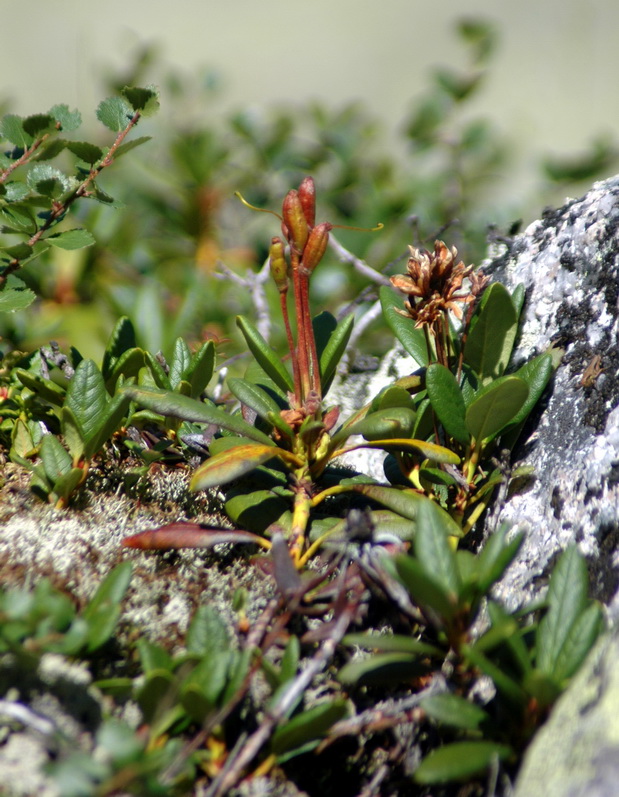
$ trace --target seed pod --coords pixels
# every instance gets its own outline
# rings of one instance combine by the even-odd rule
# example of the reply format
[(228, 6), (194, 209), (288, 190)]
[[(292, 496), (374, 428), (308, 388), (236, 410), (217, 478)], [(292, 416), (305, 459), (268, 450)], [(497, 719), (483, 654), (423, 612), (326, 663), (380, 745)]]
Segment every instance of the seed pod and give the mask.
[(293, 189), (289, 191), (284, 200), (282, 208), (283, 222), (288, 231), (288, 240), (298, 253), (302, 253), (308, 238), (309, 230), (299, 195), (298, 191)]
[(312, 229), (315, 225), (316, 192), (315, 185), (313, 178), (308, 176), (301, 183), (298, 190), (299, 197), (308, 226)]
[(329, 239), (329, 233), (333, 226), (330, 222), (325, 222), (314, 227), (310, 233), (302, 255), (302, 267), (309, 273), (311, 273), (323, 257), (327, 247)]
[(271, 243), (269, 252), (270, 260), (269, 260), (271, 275), (279, 291), (284, 293), (288, 288), (288, 265), (285, 258), (285, 253), (283, 241), (278, 237), (273, 237)]

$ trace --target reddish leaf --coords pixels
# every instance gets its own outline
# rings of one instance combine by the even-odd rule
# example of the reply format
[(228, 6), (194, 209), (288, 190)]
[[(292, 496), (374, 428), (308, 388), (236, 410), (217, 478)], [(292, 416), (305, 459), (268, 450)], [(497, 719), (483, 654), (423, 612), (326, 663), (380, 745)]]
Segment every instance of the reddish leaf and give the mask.
[(250, 532), (227, 529), (210, 528), (201, 524), (177, 522), (154, 529), (149, 529), (122, 539), (122, 546), (146, 550), (169, 550), (183, 548), (208, 548), (220, 543), (245, 543), (254, 542), (264, 546), (264, 539)]

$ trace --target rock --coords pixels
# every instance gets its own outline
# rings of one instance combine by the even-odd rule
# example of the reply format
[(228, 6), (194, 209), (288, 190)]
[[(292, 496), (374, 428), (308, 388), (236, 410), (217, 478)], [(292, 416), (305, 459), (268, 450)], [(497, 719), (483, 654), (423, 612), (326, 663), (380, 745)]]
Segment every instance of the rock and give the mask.
[(567, 691), (556, 704), (549, 720), (538, 732), (526, 755), (516, 783), (514, 797), (526, 797), (542, 794), (546, 797), (615, 797), (619, 780), (619, 671), (616, 665), (619, 654), (619, 634), (615, 633), (600, 640)]

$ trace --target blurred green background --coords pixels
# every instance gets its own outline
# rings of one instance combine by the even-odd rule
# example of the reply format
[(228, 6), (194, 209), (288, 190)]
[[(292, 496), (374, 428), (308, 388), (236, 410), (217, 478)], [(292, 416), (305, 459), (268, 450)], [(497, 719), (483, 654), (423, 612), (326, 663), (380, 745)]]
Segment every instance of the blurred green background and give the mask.
[[(252, 203), (278, 210), (282, 195), (305, 174), (313, 174), (318, 186), (319, 220), (368, 226), (382, 220), (387, 229), (375, 234), (336, 231), (339, 241), (375, 268), (392, 273), (404, 270), (406, 243), (431, 242), (437, 233), (458, 247), (466, 262), (479, 262), (485, 253), (489, 226), (504, 235), (538, 217), (544, 204), (557, 204), (617, 170), (617, 99), (619, 5), (609, 0), (425, 2), (347, 0), (190, 2), (57, 0), (53, 3), (4, 0), (0, 98), (3, 111), (32, 115), (60, 102), (81, 109), (85, 124), (78, 137), (111, 144), (109, 134), (94, 119), (97, 102), (127, 84), (157, 84), (161, 89), (161, 113), (141, 123), (139, 135), (153, 135), (153, 140), (107, 171), (100, 185), (125, 204), (124, 210), (83, 204), (73, 218), (93, 231), (98, 244), (80, 251), (54, 250), (21, 274), (42, 297), (30, 310), (0, 320), (1, 347), (30, 349), (53, 339), (97, 358), (117, 316), (130, 314), (144, 347), (168, 352), (177, 334), (195, 343), (211, 335), (230, 339), (223, 353), (234, 355), (238, 341), (234, 315), (255, 312), (250, 291), (221, 276), (222, 263), (242, 278), (259, 270), (271, 236), (278, 232), (276, 219), (244, 209), (232, 194), (239, 189)], [(312, 284), (316, 311), (342, 312), (361, 292), (367, 282), (331, 254)], [(377, 321), (367, 328), (363, 351), (379, 355), (389, 343)], [(356, 306), (360, 318), (374, 299), (370, 290)], [(282, 338), (276, 322), (271, 330), (275, 346)], [(276, 307), (276, 293), (267, 288), (267, 301)]]

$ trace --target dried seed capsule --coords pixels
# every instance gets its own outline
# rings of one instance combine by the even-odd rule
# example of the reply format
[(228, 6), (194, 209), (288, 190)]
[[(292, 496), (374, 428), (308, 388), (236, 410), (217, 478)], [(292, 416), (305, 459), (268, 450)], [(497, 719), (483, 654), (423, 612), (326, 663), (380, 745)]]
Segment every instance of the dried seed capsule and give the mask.
[(285, 258), (285, 251), (283, 241), (278, 237), (273, 237), (271, 243), (269, 252), (270, 260), (269, 260), (271, 275), (279, 291), (284, 293), (288, 288), (288, 265)]
[(298, 253), (302, 253), (308, 238), (309, 229), (298, 192), (294, 189), (289, 191), (284, 200), (282, 208), (283, 222), (288, 231), (288, 240)]
[(314, 227), (310, 233), (302, 255), (302, 267), (309, 273), (311, 273), (323, 257), (327, 247), (329, 239), (329, 233), (333, 226), (328, 221)]
[(298, 190), (299, 197), (308, 226), (311, 228), (315, 226), (316, 187), (313, 178), (308, 176), (301, 183)]

